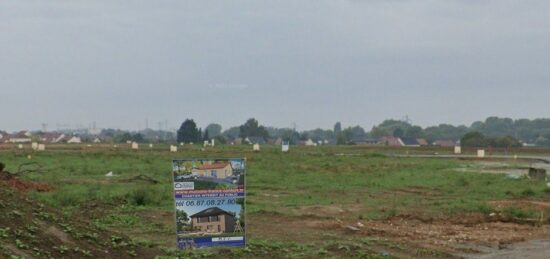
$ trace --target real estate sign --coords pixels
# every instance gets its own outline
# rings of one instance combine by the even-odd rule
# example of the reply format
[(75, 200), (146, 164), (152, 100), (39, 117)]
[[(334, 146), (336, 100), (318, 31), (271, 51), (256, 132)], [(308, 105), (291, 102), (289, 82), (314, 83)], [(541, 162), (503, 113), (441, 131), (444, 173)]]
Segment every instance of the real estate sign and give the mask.
[(221, 246), (237, 247), (245, 245), (245, 184), (246, 160), (241, 158), (233, 158), (229, 159), (190, 159), (174, 160), (172, 169), (176, 215), (177, 244), (180, 249)]

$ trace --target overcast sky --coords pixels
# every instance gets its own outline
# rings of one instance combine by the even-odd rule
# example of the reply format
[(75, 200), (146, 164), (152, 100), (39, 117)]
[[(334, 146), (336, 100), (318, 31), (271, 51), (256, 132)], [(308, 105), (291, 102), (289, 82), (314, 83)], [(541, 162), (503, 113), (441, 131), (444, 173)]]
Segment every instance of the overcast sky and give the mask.
[(550, 0), (370, 0), (208, 1), (117, 0), (93, 1), (76, 0), (52, 1), (2, 0), (0, 7), (0, 130), (39, 129), (44, 121), (53, 131), (57, 124), (88, 125), (95, 120), (98, 127), (133, 129), (143, 128), (148, 118), (150, 128), (158, 128), (158, 122), (168, 120), (170, 128), (175, 128), (186, 118), (194, 118), (201, 127), (215, 121), (226, 127), (242, 124), (248, 117), (255, 117), (263, 124), (290, 128), (295, 121), (299, 130), (319, 127), (331, 128), (336, 121), (341, 121), (343, 126), (358, 125), (369, 128), (387, 118), (401, 119), (408, 114), (413, 123), (425, 126), (442, 123), (465, 124), (493, 115), (520, 118), (550, 117)]

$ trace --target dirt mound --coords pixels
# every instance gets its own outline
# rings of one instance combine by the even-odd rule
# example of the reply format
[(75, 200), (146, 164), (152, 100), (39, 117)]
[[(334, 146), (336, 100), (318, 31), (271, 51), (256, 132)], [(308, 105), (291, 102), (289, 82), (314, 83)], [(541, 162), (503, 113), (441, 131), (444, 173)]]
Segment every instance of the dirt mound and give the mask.
[(5, 185), (23, 192), (28, 191), (49, 192), (54, 190), (54, 188), (48, 184), (25, 181), (20, 180), (15, 176), (14, 175), (4, 171), (0, 172), (0, 181), (2, 181)]
[(13, 182), (14, 178), (0, 181), (0, 232), (0, 258), (20, 257), (31, 258), (132, 258), (152, 258), (163, 253), (159, 250), (134, 242), (124, 235), (104, 230), (77, 216), (64, 214), (27, 198), (25, 193), (13, 188), (7, 188), (9, 183)]

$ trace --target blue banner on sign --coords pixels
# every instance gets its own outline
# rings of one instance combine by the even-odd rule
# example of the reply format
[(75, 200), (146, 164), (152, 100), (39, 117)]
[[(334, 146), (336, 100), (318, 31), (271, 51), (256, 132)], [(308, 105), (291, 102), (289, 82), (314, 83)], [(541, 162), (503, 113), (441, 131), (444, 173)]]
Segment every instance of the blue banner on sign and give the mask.
[(240, 247), (245, 245), (245, 181), (246, 164), (244, 159), (188, 159), (186, 160), (173, 160), (173, 169), (174, 195), (175, 201), (177, 237), (178, 248), (183, 249), (220, 246), (229, 247)]

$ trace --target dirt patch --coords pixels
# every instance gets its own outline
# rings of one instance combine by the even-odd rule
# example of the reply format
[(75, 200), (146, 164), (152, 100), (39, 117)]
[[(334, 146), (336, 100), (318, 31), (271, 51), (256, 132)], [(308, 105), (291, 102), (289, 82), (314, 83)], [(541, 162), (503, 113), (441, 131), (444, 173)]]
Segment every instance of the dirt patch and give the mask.
[(399, 188), (393, 189), (392, 195), (395, 192), (402, 194), (411, 194), (427, 196), (428, 197), (441, 194), (441, 191), (433, 188), (429, 188), (417, 186), (410, 186), (412, 187), (403, 188)]
[(83, 258), (87, 257), (108, 258), (153, 258), (164, 253), (158, 249), (140, 246), (123, 234), (114, 232), (97, 227), (89, 221), (75, 215), (69, 217), (65, 214), (29, 199), (25, 193), (12, 188), (6, 188), (9, 181), (3, 180), (0, 184), (0, 230), (0, 258), (8, 258), (12, 256), (22, 256), (28, 258)]
[(465, 254), (461, 256), (468, 258), (472, 258), (487, 259), (491, 258), (500, 259), (528, 258), (535, 259), (544, 259), (548, 258), (548, 254), (550, 250), (550, 240), (530, 240), (530, 241), (513, 244), (505, 247), (494, 248), (478, 247), (475, 248), (482, 250), (482, 253), (473, 255), (471, 254)]
[(6, 185), (10, 187), (24, 192), (26, 191), (49, 192), (54, 190), (55, 189), (51, 186), (47, 184), (27, 181), (23, 181), (19, 179), (15, 176), (14, 175), (4, 171), (0, 172), (0, 181), (4, 182), (5, 184)]
[[(468, 214), (446, 219), (409, 215), (401, 215), (385, 220), (352, 220), (343, 216), (349, 212), (349, 210), (334, 206), (307, 206), (293, 210), (294, 215), (272, 214), (265, 212), (249, 215), (248, 226), (252, 237), (269, 238), (277, 238), (299, 242), (323, 242), (327, 240), (342, 240), (372, 238), (383, 238), (395, 243), (404, 244), (415, 251), (422, 251), (426, 249), (439, 251), (444, 254), (451, 254), (459, 256), (463, 254), (479, 254), (485, 251), (481, 248), (497, 249), (510, 246), (516, 243), (539, 239), (550, 239), (550, 225), (546, 224), (540, 225), (527, 224), (523, 222), (506, 221), (494, 215)], [(546, 202), (538, 202), (534, 204), (542, 203), (546, 207)]]
[(152, 184), (157, 184), (160, 182), (148, 176), (140, 174), (140, 175), (135, 176), (130, 178), (120, 180), (120, 182), (130, 183), (133, 182), (140, 182)]
[(508, 244), (536, 238), (550, 237), (550, 226), (546, 225), (539, 227), (528, 225), (506, 222), (493, 222), (470, 224), (454, 224), (451, 222), (437, 221), (427, 224), (420, 221), (410, 220), (406, 220), (398, 218), (386, 221), (371, 221), (366, 223), (367, 229), (389, 236), (412, 242), (420, 242), (424, 244), (430, 244), (447, 247), (450, 249), (457, 249), (457, 244), (472, 243), (488, 246), (497, 246), (500, 244)]
[(64, 232), (55, 226), (50, 226), (46, 228), (45, 233), (49, 235), (52, 235), (62, 241), (63, 243), (72, 244), (74, 243), (65, 232)]
[(550, 210), (550, 201), (542, 200), (505, 200), (501, 201), (493, 201), (489, 202), (490, 205), (496, 208), (518, 207), (521, 208), (532, 208), (545, 211)]
[(293, 212), (298, 215), (306, 216), (321, 217), (333, 217), (343, 215), (349, 212), (349, 210), (336, 206), (304, 206), (302, 207), (296, 208)]

